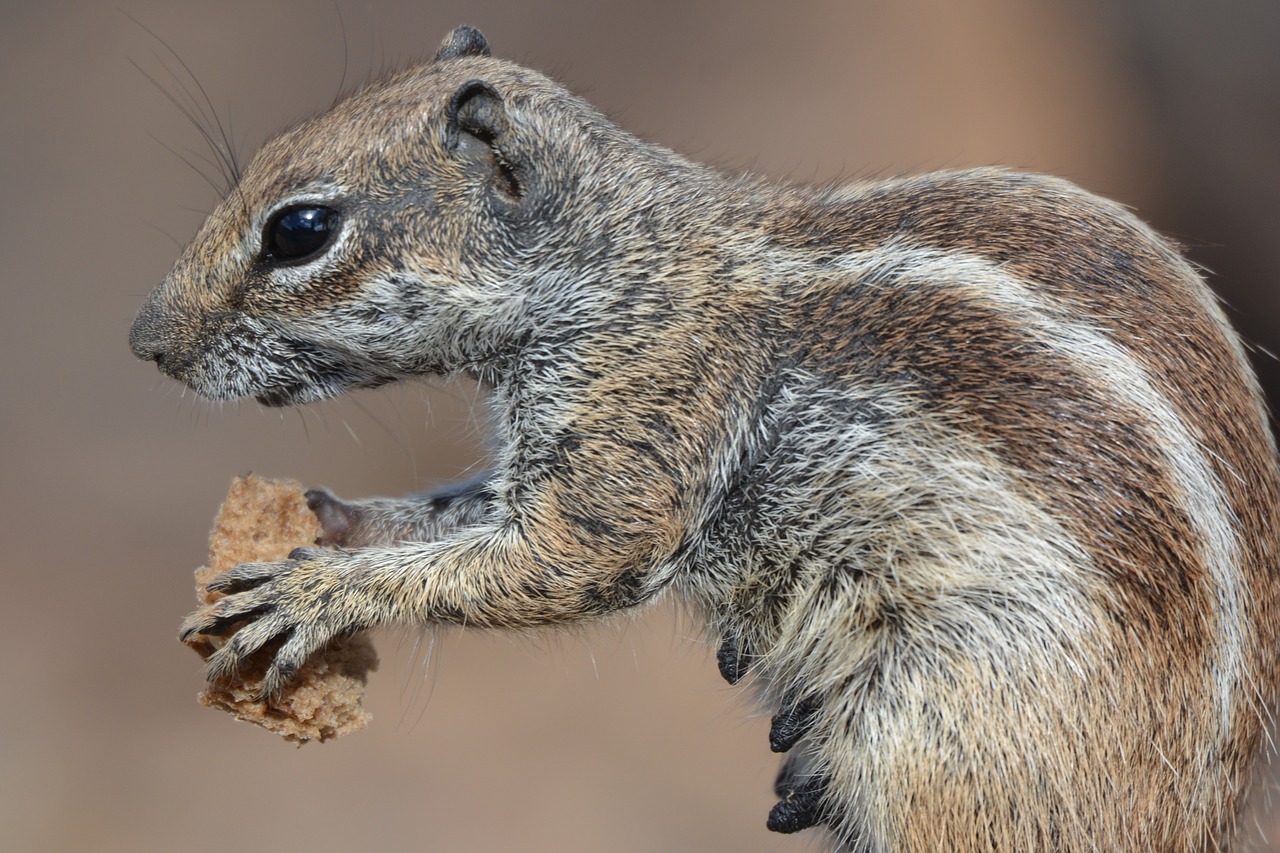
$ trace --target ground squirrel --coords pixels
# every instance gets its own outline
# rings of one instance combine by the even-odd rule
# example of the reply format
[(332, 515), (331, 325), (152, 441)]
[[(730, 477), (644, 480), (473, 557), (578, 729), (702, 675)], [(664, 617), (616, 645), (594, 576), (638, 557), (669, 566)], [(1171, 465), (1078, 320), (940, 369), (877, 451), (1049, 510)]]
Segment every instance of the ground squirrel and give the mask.
[(1203, 281), (1170, 245), (1124, 210), (1061, 180), (984, 168), (813, 189), (720, 173), (629, 135), (547, 77), (493, 57), (479, 32), (459, 27), (427, 63), (372, 85), (267, 143), (140, 311), (129, 338), (134, 352), (206, 397), (288, 406), (426, 373), (474, 377), (490, 394), (499, 436), (491, 475), (423, 497), (345, 502), (321, 490), (309, 497), (336, 549), (295, 551), (287, 562), (243, 565), (215, 583), (228, 596), (181, 632), (232, 635), (208, 663), (215, 675), (281, 637), (269, 680), (282, 685), (317, 646), (339, 633), (395, 622), (518, 628), (583, 621), (674, 593), (704, 614), (729, 682), (750, 673), (773, 717), (771, 748), (787, 753), (768, 826), (785, 833), (821, 824), (837, 847), (852, 850), (1206, 850), (1228, 846), (1276, 685), (1280, 478), (1264, 405), (1239, 343)]

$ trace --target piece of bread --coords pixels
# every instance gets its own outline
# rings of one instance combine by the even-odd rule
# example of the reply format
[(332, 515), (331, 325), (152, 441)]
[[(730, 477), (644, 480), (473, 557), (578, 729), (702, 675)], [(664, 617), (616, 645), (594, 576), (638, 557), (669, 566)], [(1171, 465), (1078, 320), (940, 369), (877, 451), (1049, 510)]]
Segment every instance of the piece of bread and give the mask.
[[(377, 668), (377, 657), (367, 631), (332, 640), (308, 659), (288, 686), (271, 699), (261, 699), (263, 675), (278, 644), (269, 645), (245, 663), (235, 675), (208, 683), (198, 697), (200, 704), (225, 710), (239, 719), (252, 722), (299, 744), (312, 740), (323, 741), (364, 727), (371, 716), (361, 705), (369, 672)], [(265, 479), (252, 474), (235, 479), (211, 530), (209, 565), (196, 570), (197, 598), (203, 607), (224, 596), (205, 590), (210, 580), (241, 563), (284, 560), (295, 547), (312, 547), (322, 532), (319, 522), (308, 507), (301, 487), (294, 481)], [(196, 634), (186, 643), (206, 658), (215, 650), (220, 639)]]

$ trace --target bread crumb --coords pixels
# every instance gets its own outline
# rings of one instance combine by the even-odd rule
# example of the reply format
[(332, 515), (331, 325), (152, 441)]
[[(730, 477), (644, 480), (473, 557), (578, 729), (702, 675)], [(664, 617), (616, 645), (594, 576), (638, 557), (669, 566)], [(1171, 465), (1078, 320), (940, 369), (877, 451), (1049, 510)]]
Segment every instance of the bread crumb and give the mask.
[[(226, 711), (238, 718), (261, 726), (292, 742), (324, 741), (365, 727), (372, 716), (362, 706), (368, 672), (377, 669), (377, 656), (367, 631), (335, 639), (312, 655), (278, 696), (261, 699), (264, 674), (279, 643), (269, 645), (245, 662), (235, 674), (208, 683), (197, 698), (201, 705)], [(307, 504), (300, 484), (287, 480), (270, 480), (251, 474), (234, 480), (211, 530), (209, 565), (195, 570), (198, 602), (205, 607), (224, 595), (207, 591), (206, 586), (213, 578), (244, 562), (282, 561), (296, 547), (312, 547), (323, 530)], [(216, 649), (221, 639), (196, 634), (186, 642), (205, 659)]]

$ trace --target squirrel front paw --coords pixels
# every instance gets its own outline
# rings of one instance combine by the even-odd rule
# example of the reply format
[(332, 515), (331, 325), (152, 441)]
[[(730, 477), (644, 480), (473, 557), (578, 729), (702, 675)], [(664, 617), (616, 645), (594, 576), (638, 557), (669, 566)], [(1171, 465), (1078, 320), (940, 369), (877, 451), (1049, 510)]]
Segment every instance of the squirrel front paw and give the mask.
[(339, 634), (363, 627), (346, 615), (340, 605), (343, 588), (343, 553), (302, 548), (292, 551), (286, 561), (242, 564), (212, 580), (206, 587), (209, 592), (225, 593), (224, 597), (186, 617), (178, 638), (184, 642), (196, 634), (229, 638), (207, 658), (206, 670), (209, 681), (216, 681), (233, 673), (244, 661), (272, 641), (281, 642), (263, 679), (264, 691), (269, 695), (277, 693), (294, 675), (311, 654)]
[(321, 488), (306, 491), (305, 498), (308, 506), (316, 516), (323, 530), (323, 534), (318, 539), (316, 544), (329, 546), (344, 547), (354, 544), (354, 537), (359, 524), (359, 511), (351, 504), (341, 500), (328, 490)]

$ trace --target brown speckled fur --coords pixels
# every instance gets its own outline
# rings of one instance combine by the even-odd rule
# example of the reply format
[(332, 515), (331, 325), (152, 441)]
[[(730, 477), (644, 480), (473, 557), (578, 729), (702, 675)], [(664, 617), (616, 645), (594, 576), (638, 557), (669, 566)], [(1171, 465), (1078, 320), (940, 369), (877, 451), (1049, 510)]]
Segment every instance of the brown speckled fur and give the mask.
[[(590, 619), (673, 592), (699, 610), (723, 641), (718, 658), (730, 681), (750, 673), (775, 717), (772, 747), (788, 752), (769, 826), (783, 832), (824, 825), (834, 846), (850, 850), (1215, 850), (1229, 846), (1277, 683), (1277, 460), (1265, 410), (1240, 345), (1202, 280), (1170, 245), (1121, 208), (1059, 180), (986, 168), (812, 190), (719, 173), (630, 136), (546, 77), (492, 57), (478, 32), (454, 31), (432, 62), (372, 86), (267, 144), (138, 315), (130, 339), (136, 353), (208, 397), (290, 405), (421, 374), (470, 375), (491, 392), (499, 447), (491, 475), (425, 496), (344, 502), (321, 490), (309, 496), (331, 543), (345, 547), (232, 570), (214, 612), (190, 617), (183, 635), (234, 633), (208, 663), (216, 676), (268, 642), (283, 640), (267, 683), (281, 685), (309, 651), (337, 633), (394, 622), (521, 628)], [(340, 220), (333, 236), (305, 257), (282, 259), (274, 249), (275, 213), (293, 206), (331, 209)]]

